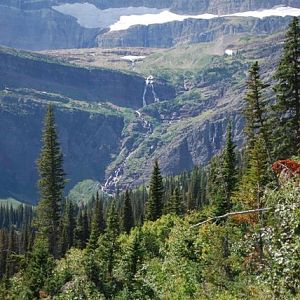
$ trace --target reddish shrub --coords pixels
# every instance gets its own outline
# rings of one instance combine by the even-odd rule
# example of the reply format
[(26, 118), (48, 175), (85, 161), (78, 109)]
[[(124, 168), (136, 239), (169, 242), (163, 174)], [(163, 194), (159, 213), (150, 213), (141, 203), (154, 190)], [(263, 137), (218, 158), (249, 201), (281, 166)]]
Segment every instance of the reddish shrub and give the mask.
[(300, 165), (297, 161), (291, 160), (287, 159), (289, 160), (281, 160), (277, 161), (272, 165), (272, 169), (275, 173), (279, 175), (283, 175), (287, 178), (298, 177), (300, 178)]

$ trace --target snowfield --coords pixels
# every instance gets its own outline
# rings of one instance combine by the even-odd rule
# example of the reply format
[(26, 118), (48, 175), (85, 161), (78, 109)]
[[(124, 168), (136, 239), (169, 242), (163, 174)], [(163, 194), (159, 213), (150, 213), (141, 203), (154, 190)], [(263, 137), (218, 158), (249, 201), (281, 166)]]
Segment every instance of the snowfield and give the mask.
[(146, 58), (146, 56), (142, 56), (128, 55), (129, 56), (124, 56), (120, 58), (123, 60), (129, 61), (133, 63), (137, 61), (140, 61)]
[(66, 15), (76, 18), (78, 23), (83, 27), (88, 28), (108, 28), (115, 23), (119, 21), (121, 17), (126, 16), (130, 17), (132, 15), (143, 15), (150, 14), (154, 16), (159, 14), (162, 10), (154, 8), (140, 7), (117, 8), (113, 8), (102, 10), (98, 8), (92, 4), (88, 3), (78, 3), (70, 4), (68, 3), (57, 6), (53, 6), (52, 9)]
[(201, 14), (199, 15), (181, 15), (173, 13), (167, 10), (143, 7), (113, 8), (102, 10), (89, 3), (76, 3), (72, 4), (64, 4), (57, 6), (53, 6), (52, 9), (66, 15), (68, 15), (76, 18), (78, 23), (83, 27), (88, 28), (110, 28), (110, 31), (115, 31), (126, 30), (131, 27), (137, 25), (143, 25), (147, 26), (153, 24), (162, 24), (175, 21), (183, 21), (187, 19), (211, 19), (221, 17), (247, 17), (262, 18), (274, 16), (282, 17), (289, 16), (300, 16), (300, 9), (287, 6), (280, 6), (269, 9), (254, 11), (249, 11), (226, 15)]
[(158, 14), (135, 15), (127, 16), (121, 16), (119, 21), (114, 24), (110, 26), (110, 31), (115, 31), (126, 30), (132, 26), (139, 25), (145, 25), (158, 24), (162, 24), (175, 21), (183, 21), (190, 18), (199, 19), (208, 19), (217, 18), (217, 15), (209, 14), (193, 15), (195, 16), (189, 15), (181, 15), (173, 13), (169, 11), (163, 11)]

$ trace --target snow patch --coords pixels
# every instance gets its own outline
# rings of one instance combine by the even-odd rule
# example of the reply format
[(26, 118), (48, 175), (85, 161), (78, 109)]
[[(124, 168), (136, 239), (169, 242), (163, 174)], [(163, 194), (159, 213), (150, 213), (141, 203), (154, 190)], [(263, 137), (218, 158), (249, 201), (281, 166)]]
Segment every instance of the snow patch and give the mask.
[(296, 16), (300, 16), (300, 9), (287, 6), (277, 6), (271, 9), (268, 9), (256, 11), (250, 11), (232, 14), (227, 16), (246, 17), (251, 17), (263, 19), (263, 18), (267, 17), (278, 16), (276, 17)]
[(63, 14), (71, 16), (77, 19), (77, 21), (82, 27), (89, 28), (109, 28), (113, 24), (119, 21), (122, 16), (139, 15), (153, 14), (154, 15), (158, 14), (162, 11), (161, 9), (142, 7), (113, 8), (102, 10), (98, 8), (94, 5), (90, 3), (75, 3), (71, 4), (69, 3), (59, 5), (57, 6), (53, 6), (52, 9)]
[(226, 49), (225, 52), (226, 55), (229, 56), (233, 56), (237, 54), (238, 52), (238, 50), (234, 49)]
[(99, 9), (94, 5), (89, 3), (75, 3), (71, 4), (67, 3), (65, 4), (51, 7), (56, 11), (76, 18), (78, 23), (83, 27), (88, 28), (110, 28), (110, 31), (115, 31), (126, 30), (131, 27), (137, 25), (143, 25), (147, 26), (153, 24), (162, 24), (175, 21), (183, 21), (187, 19), (201, 19), (205, 20), (222, 17), (247, 17), (262, 18), (274, 16), (280, 17), (291, 16), (300, 16), (300, 9), (287, 6), (277, 6), (271, 9), (266, 9), (255, 11), (249, 11), (225, 15), (202, 14), (198, 15), (181, 15), (173, 13), (167, 10), (152, 8), (142, 7), (112, 8), (103, 10)]
[(132, 62), (133, 63), (137, 61), (141, 61), (147, 57), (145, 56), (140, 56), (129, 55), (121, 57), (121, 59)]
[(153, 24), (162, 24), (175, 21), (183, 21), (190, 18), (197, 19), (209, 19), (216, 18), (219, 16), (211, 14), (191, 15), (181, 15), (173, 13), (169, 11), (163, 11), (158, 14), (135, 15), (125, 16), (121, 16), (119, 21), (114, 24), (110, 26), (110, 31), (115, 31), (126, 30), (132, 26), (139, 25), (143, 25), (147, 26)]

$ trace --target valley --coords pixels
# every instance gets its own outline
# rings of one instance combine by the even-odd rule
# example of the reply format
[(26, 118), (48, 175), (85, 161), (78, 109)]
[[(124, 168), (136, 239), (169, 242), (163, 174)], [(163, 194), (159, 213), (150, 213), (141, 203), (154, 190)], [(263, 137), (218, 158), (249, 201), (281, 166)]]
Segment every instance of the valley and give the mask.
[[(160, 158), (163, 174), (174, 174), (199, 164), (206, 164), (223, 146), (227, 118), (233, 118), (235, 140), (240, 147), (243, 143), (241, 108), (243, 104), (244, 82), (249, 64), (256, 60), (260, 60), (267, 82), (273, 71), (269, 66), (270, 57), (278, 61), (285, 29), (290, 19), (289, 15), (297, 15), (300, 7), (295, 1), (282, 2), (278, 1), (240, 1), (224, 6), (214, 1), (191, 1), (185, 6), (179, 1), (145, 1), (139, 4), (133, 1), (93, 1), (88, 4), (73, 1), (68, 4), (59, 1), (17, 2), (7, 1), (1, 5), (0, 18), (5, 34), (0, 37), (0, 44), (30, 50), (43, 50), (36, 53), (4, 47), (0, 47), (0, 113), (2, 120), (2, 133), (6, 137), (0, 141), (1, 157), (5, 169), (0, 176), (0, 199), (11, 197), (22, 201), (34, 203), (38, 197), (36, 189), (37, 171), (34, 165), (40, 144), (42, 114), (47, 103), (54, 103), (58, 111), (58, 124), (63, 140), (62, 146), (65, 157), (66, 170), (71, 180), (67, 186), (68, 191), (87, 178), (101, 185), (104, 192), (113, 193), (117, 188), (134, 187), (148, 180), (153, 159)], [(175, 20), (161, 18), (161, 24), (137, 25), (122, 30), (106, 29), (120, 23), (127, 27), (126, 16), (134, 14), (155, 16), (164, 11), (171, 11)], [(13, 27), (25, 23), (19, 31), (9, 25), (19, 13), (20, 17)], [(100, 20), (101, 24), (95, 27), (92, 23)], [(26, 25), (32, 23), (30, 34)], [(5, 40), (6, 33), (11, 41)], [(63, 23), (64, 32), (59, 29)], [(38, 38), (43, 30), (43, 38)]]
[[(83, 180), (88, 179), (101, 185), (104, 192), (112, 193), (118, 188), (133, 187), (146, 182), (150, 175), (153, 160), (159, 156), (163, 174), (174, 174), (198, 164), (206, 164), (214, 154), (219, 152), (223, 145), (227, 119), (232, 118), (234, 122), (235, 141), (241, 146), (243, 142), (242, 130), (243, 120), (240, 113), (244, 86), (241, 82), (246, 78), (247, 67), (254, 59), (260, 59), (264, 68), (269, 62), (270, 52), (279, 57), (280, 47), (276, 46), (270, 48), (270, 44), (283, 39), (283, 34), (273, 34), (267, 39), (260, 37), (255, 38), (238, 36), (234, 39), (224, 39), (220, 42), (197, 45), (184, 45), (169, 49), (141, 48), (104, 49), (98, 48), (49, 51), (39, 53), (17, 52), (3, 48), (0, 54), (7, 67), (2, 67), (1, 117), (4, 124), (2, 134), (7, 137), (1, 140), (2, 160), (6, 162), (7, 167), (2, 175), (0, 198), (12, 197), (27, 202), (35, 202), (37, 198), (35, 183), (37, 179), (37, 172), (34, 163), (39, 152), (43, 110), (48, 103), (54, 103), (57, 110), (58, 126), (62, 141), (66, 171), (70, 179), (66, 190), (70, 190)], [(155, 103), (151, 87), (147, 88), (145, 79), (151, 75), (155, 79), (154, 89), (161, 102)], [(129, 56), (146, 56), (143, 60), (132, 63), (121, 58)], [(238, 55), (228, 56), (224, 52), (228, 45), (239, 50)], [(145, 91), (147, 105), (143, 107), (143, 95)], [(268, 79), (272, 70), (266, 69), (265, 74)], [(17, 68), (23, 70), (15, 74)]]

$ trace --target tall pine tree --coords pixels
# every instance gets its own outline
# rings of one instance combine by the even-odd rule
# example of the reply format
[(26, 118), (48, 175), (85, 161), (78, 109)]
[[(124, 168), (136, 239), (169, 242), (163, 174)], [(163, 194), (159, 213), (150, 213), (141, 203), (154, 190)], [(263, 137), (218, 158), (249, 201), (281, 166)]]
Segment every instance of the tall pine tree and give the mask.
[(103, 205), (102, 201), (99, 197), (98, 191), (97, 193), (92, 216), (91, 227), (91, 232), (88, 244), (88, 247), (95, 249), (96, 248), (98, 239), (100, 234), (104, 232), (105, 225), (103, 211)]
[(267, 86), (267, 85), (263, 83), (260, 77), (260, 68), (258, 62), (252, 64), (249, 70), (247, 85), (247, 89), (245, 99), (246, 104), (244, 109), (245, 125), (244, 132), (246, 136), (247, 141), (246, 146), (246, 160), (247, 158), (247, 150), (253, 148), (258, 135), (262, 136), (265, 146), (265, 151), (270, 163), (272, 162), (271, 154), (270, 137), (270, 133), (268, 129), (268, 116), (270, 113), (267, 108), (268, 104), (264, 96), (264, 92)]
[(128, 190), (126, 190), (125, 195), (124, 203), (122, 211), (121, 224), (122, 229), (128, 233), (130, 233), (131, 228), (134, 226), (134, 220), (133, 213), (130, 196)]
[(180, 194), (180, 190), (178, 186), (173, 190), (173, 192), (167, 203), (166, 208), (166, 212), (170, 214), (178, 215), (179, 216), (183, 215), (184, 209), (183, 211), (183, 207), (182, 198)]
[(40, 192), (40, 200), (37, 207), (37, 213), (36, 224), (38, 232), (38, 237), (46, 240), (48, 244), (50, 253), (57, 257), (59, 254), (58, 244), (61, 212), (61, 203), (63, 199), (63, 194), (65, 183), (65, 176), (63, 168), (63, 156), (59, 144), (54, 115), (53, 106), (49, 104), (45, 119), (42, 142), (43, 142), (42, 149), (38, 162), (38, 167), (40, 178), (38, 183)]
[(276, 146), (276, 158), (287, 158), (292, 155), (295, 155), (299, 149), (300, 137), (300, 27), (298, 18), (295, 16), (290, 24), (287, 32), (283, 54), (276, 72), (275, 78), (277, 83), (274, 89), (276, 94), (277, 100), (274, 110), (277, 119), (274, 123), (273, 131), (275, 134), (275, 141), (274, 146)]
[(150, 185), (149, 197), (148, 201), (146, 205), (146, 209), (145, 216), (147, 220), (154, 221), (161, 217), (162, 216), (164, 201), (164, 190), (163, 181), (160, 169), (158, 163), (157, 159), (154, 164), (154, 166), (151, 178)]
[(219, 206), (219, 213), (222, 214), (229, 212), (232, 206), (231, 199), (233, 193), (235, 189), (237, 181), (237, 173), (236, 164), (235, 145), (233, 141), (232, 130), (232, 124), (230, 120), (229, 122), (227, 130), (226, 143), (225, 148), (222, 155), (223, 161), (222, 171), (222, 175), (224, 182), (224, 197), (222, 202), (218, 204)]

